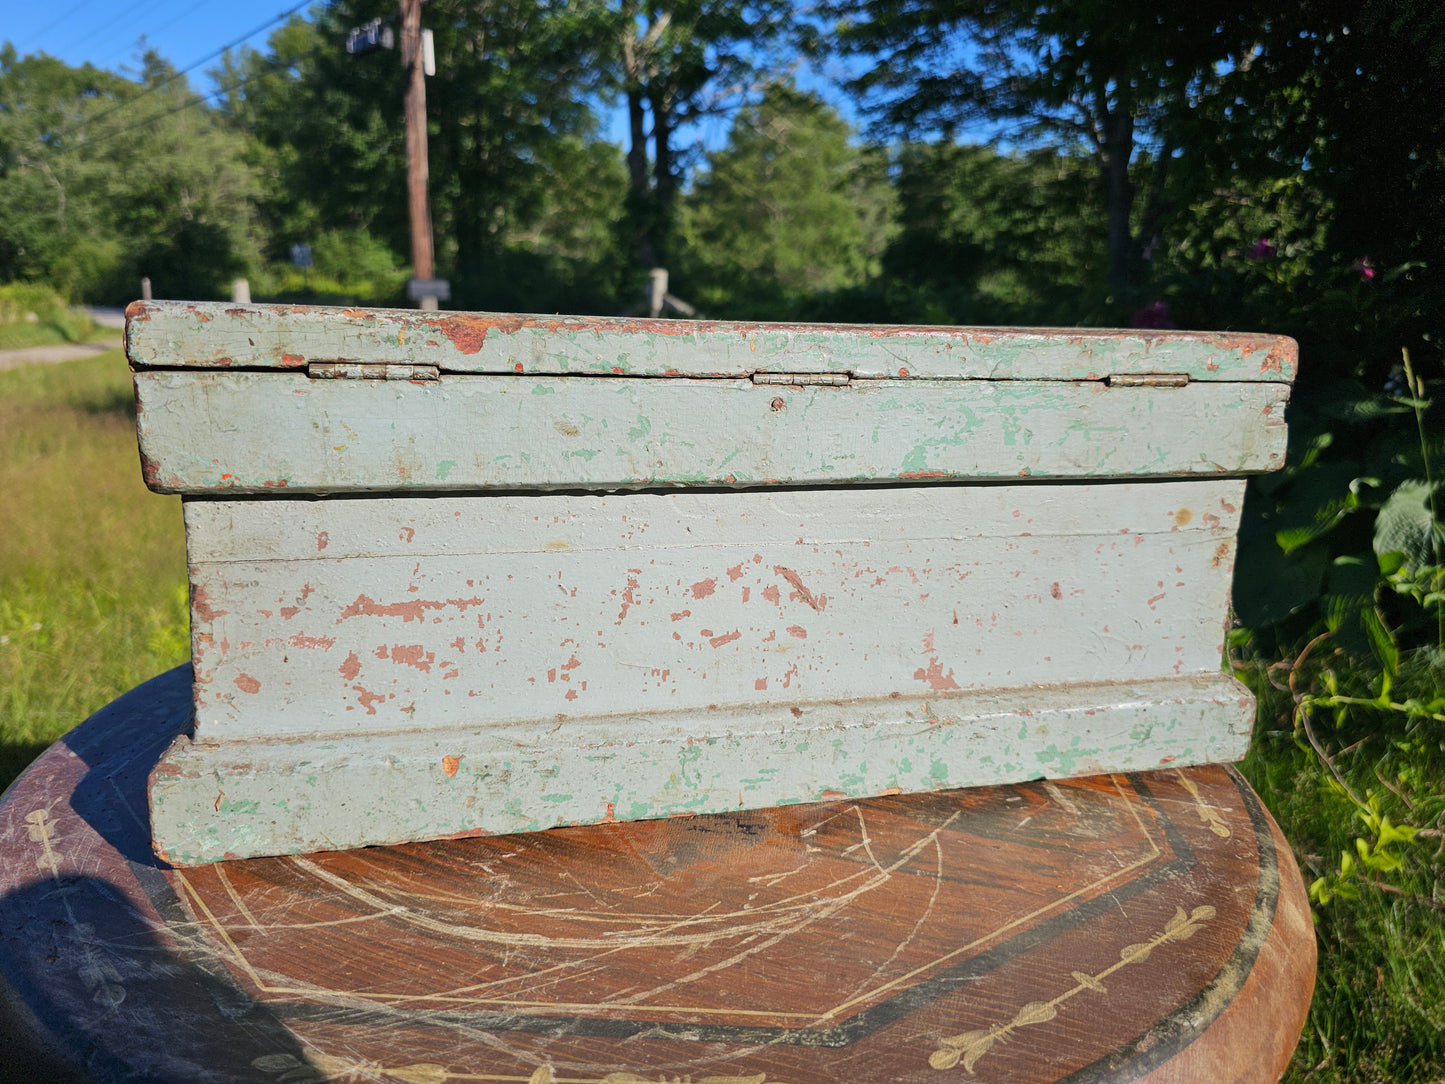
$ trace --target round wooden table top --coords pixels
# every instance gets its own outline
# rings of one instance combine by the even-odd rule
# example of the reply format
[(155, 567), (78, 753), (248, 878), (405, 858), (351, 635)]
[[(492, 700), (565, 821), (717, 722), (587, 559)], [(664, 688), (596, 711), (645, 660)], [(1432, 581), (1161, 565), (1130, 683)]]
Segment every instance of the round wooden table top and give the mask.
[(1302, 1027), (1313, 980), (1315, 946), (1303, 885), (1283, 839), (1246, 783), (1229, 767), (1207, 767), (850, 801), (168, 869), (150, 853), (145, 776), (189, 714), (189, 669), (177, 669), (136, 688), (52, 746), (0, 802), (0, 1007), (32, 1067), (52, 1058), (103, 1080), (577, 1084), (779, 1084), (986, 1081), (1272, 1081), (1282, 1072)]

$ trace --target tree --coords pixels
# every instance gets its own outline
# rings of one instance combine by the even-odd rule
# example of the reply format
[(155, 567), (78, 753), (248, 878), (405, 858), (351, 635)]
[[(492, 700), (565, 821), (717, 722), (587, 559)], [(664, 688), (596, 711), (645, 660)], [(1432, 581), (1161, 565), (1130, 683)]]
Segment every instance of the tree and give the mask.
[(890, 229), (892, 202), (883, 154), (851, 145), (849, 125), (816, 94), (801, 92), (788, 83), (768, 85), (759, 103), (744, 107), (734, 119), (727, 145), (708, 157), (706, 170), (685, 200), (684, 220), (691, 280), (703, 291), (694, 299), (713, 312), (727, 293), (752, 294), (756, 303), (780, 312), (784, 298), (859, 285), (876, 270)]
[(256, 177), (244, 155), (244, 138), (224, 126), (165, 61), (152, 52), (144, 55), (139, 82), (88, 67), (76, 69), (43, 55), (19, 59), (8, 46), (0, 55), (0, 214), (7, 235), (0, 242), (0, 276), (45, 279), (73, 296), (116, 301), (134, 297), (141, 274), (150, 276), (159, 295), (178, 297), (224, 296), (231, 278), (254, 266), (258, 253), (255, 213)]
[[(676, 198), (683, 176), (675, 139), (679, 127), (719, 107), (721, 101), (752, 88), (767, 44), (785, 27), (791, 6), (784, 0), (620, 0), (610, 11), (613, 40), (611, 86), (625, 98), (629, 118), (628, 173), (628, 208), (633, 255), (643, 268), (664, 264), (673, 227)], [(649, 117), (652, 154), (649, 162)]]
[(43, 54), (20, 58), (9, 44), (0, 49), (0, 280), (50, 277), (61, 269), (74, 238), (95, 231), (99, 209), (85, 194), (97, 182), (95, 171), (81, 155), (64, 153), (70, 134), (79, 134), (92, 118), (127, 101), (135, 89), (126, 79), (88, 66), (76, 69)]
[[(424, 11), (434, 38), (438, 73), (427, 82), (432, 215), (440, 265), (453, 276), (457, 301), (478, 297), (467, 282), (494, 282), (499, 253), (514, 240), (536, 236), (557, 194), (574, 185), (585, 191), (596, 179), (597, 155), (617, 157), (616, 148), (594, 151), (596, 120), (585, 101), (601, 67), (596, 43), (606, 38), (598, 5), (559, 5), (536, 0), (478, 5), (457, 0), (433, 0)], [(270, 148), (276, 166), (277, 198), (270, 203), (272, 221), (296, 231), (359, 230), (382, 237), (395, 253), (408, 252), (399, 56), (392, 50), (351, 57), (341, 48), (348, 29), (376, 18), (395, 20), (395, 7), (382, 0), (346, 0), (319, 12), (314, 25), (297, 19), (272, 36), (267, 54), (245, 53), (234, 64), (245, 86), (229, 110)]]
[(873, 104), (885, 128), (903, 133), (940, 132), (949, 136), (970, 119), (985, 118), (1017, 124), (1007, 135), (1016, 146), (1047, 145), (1084, 154), (1094, 163), (1099, 201), (1105, 210), (1108, 278), (1117, 293), (1138, 279), (1143, 252), (1160, 229), (1169, 178), (1184, 150), (1178, 126), (1221, 73), (1244, 62), (1264, 25), (1263, 13), (1231, 0), (1205, 5), (1165, 3), (1161, 0), (1047, 0), (1039, 4), (999, 3), (989, 0), (836, 0), (826, 8), (840, 20), (840, 47), (879, 58), (876, 67), (850, 84)]
[(904, 145), (897, 154), (895, 181), (898, 197), (898, 231), (883, 259), (884, 276), (894, 284), (911, 288), (918, 295), (913, 308), (934, 307), (933, 319), (956, 323), (1005, 324), (1073, 324), (1090, 321), (1098, 305), (1097, 288), (1104, 262), (1102, 218), (1089, 201), (1091, 178), (1086, 162), (1046, 150), (1005, 155), (986, 147), (942, 142)]

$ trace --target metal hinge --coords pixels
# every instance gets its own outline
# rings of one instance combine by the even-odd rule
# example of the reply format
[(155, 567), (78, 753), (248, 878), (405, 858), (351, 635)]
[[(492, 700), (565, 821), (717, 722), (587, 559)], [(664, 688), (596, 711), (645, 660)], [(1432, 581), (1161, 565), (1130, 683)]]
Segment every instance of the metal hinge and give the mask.
[(797, 374), (756, 372), (750, 377), (755, 385), (833, 386), (846, 386), (850, 383), (851, 373), (807, 373)]
[(314, 362), (307, 365), (307, 377), (314, 379), (404, 381), (435, 381), (439, 379), (438, 366), (385, 363), (339, 362)]
[(1188, 386), (1190, 380), (1189, 375), (1185, 373), (1153, 373), (1149, 374), (1112, 374), (1105, 379), (1106, 385), (1112, 387), (1152, 387), (1175, 388)]

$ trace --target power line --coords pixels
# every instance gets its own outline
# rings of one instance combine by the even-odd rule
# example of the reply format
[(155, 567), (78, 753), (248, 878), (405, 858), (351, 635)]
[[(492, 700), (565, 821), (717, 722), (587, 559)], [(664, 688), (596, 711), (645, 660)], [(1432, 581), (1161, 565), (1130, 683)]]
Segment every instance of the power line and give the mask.
[(32, 34), (29, 40), (34, 41), (41, 38), (47, 33), (67, 20), (82, 8), (87, 6), (94, 0), (81, 0), (39, 31)]
[(218, 105), (222, 96), (242, 88), (249, 83), (283, 69), (288, 66), (286, 61), (277, 58), (268, 62), (267, 70), (253, 72), (242, 75), (232, 82), (207, 93), (199, 94), (179, 105), (152, 115), (120, 128), (101, 133), (84, 145), (88, 148), (93, 148), (128, 132), (149, 126), (165, 118), (206, 103), (214, 98)]
[[(199, 0), (183, 12), (157, 27), (153, 27), (146, 36), (152, 36), (157, 35), (189, 17), (206, 5), (215, 1), (213, 0)], [(108, 56), (116, 56), (114, 50)], [(122, 50), (129, 46), (121, 46)]]
[(61, 52), (68, 53), (124, 19), (147, 4), (150, 0), (137, 0), (139, 1), (124, 9), (107, 21), (98, 25), (92, 26), (90, 30), (64, 48)]
[(133, 105), (142, 98), (161, 89), (230, 49), (245, 42), (262, 31), (290, 16), (309, 4), (313, 0), (302, 0), (296, 4), (267, 21), (162, 80), (149, 85), (134, 97), (116, 103), (92, 117), (87, 118), (56, 136), (56, 140), (62, 140), (80, 130), (88, 127), (114, 112)]

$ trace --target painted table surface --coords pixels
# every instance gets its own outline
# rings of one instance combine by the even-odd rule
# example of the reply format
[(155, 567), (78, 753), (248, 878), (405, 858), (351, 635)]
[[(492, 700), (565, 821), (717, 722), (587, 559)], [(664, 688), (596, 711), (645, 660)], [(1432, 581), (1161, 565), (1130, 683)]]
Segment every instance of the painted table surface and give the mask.
[(1048, 782), (224, 863), (187, 871), (163, 867), (150, 854), (144, 795), (146, 773), (189, 715), (189, 673), (181, 668), (133, 690), (56, 744), (8, 792), (0, 805), (0, 1008), (42, 1050), (106, 1080), (492, 1082), (527, 1084), (767, 1084), (982, 1081), (1270, 1081), (1279, 1076), (1302, 1026), (1314, 972), (1314, 941), (1300, 877), (1270, 817), (1235, 772), (1221, 766)]

